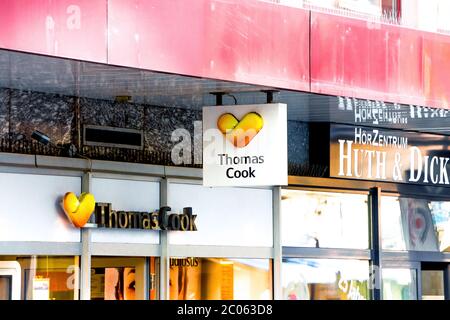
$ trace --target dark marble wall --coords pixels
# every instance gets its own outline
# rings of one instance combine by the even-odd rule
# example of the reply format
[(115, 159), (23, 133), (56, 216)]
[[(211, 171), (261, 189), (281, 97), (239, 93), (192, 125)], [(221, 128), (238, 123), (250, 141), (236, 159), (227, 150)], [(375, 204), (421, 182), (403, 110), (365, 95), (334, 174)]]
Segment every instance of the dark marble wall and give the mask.
[(80, 102), (81, 120), (82, 124), (116, 127), (143, 130), (144, 126), (144, 106), (136, 104), (109, 101), (93, 99), (81, 98)]
[[(194, 121), (201, 121), (201, 110), (174, 108), (83, 98), (77, 99), (72, 97), (50, 94), (0, 88), (0, 139), (7, 139), (10, 128), (14, 138), (20, 137), (25, 141), (31, 141), (31, 133), (36, 129), (48, 135), (53, 142), (57, 144), (77, 143), (77, 132), (76, 113), (79, 109), (81, 128), (84, 124), (144, 130), (144, 151), (149, 152), (170, 153), (172, 146), (178, 142), (171, 142), (171, 134), (176, 129), (183, 128), (189, 131), (194, 139)], [(11, 99), (11, 109), (9, 113), (9, 99)]]
[(194, 132), (194, 122), (200, 120), (201, 122), (201, 111), (195, 110), (154, 106), (90, 99), (80, 99), (81, 115), (81, 120), (82, 124), (106, 126), (143, 130), (144, 134), (144, 150), (149, 151), (166, 152), (170, 152), (174, 144), (171, 140), (171, 135), (174, 130), (181, 128), (188, 130), (193, 138)]
[(8, 113), (9, 96), (8, 89), (6, 89), (0, 88), (0, 138), (4, 137), (8, 134), (9, 128), (9, 111)]
[(16, 90), (11, 90), (11, 96), (10, 129), (13, 134), (22, 134), (26, 137), (30, 137), (33, 130), (38, 130), (49, 136), (54, 143), (66, 144), (71, 142), (72, 138), (71, 131), (74, 119), (73, 104), (73, 98), (65, 96)]
[[(121, 161), (146, 162), (153, 163), (170, 161), (170, 153), (173, 146), (179, 142), (171, 140), (172, 132), (177, 129), (186, 129), (193, 139), (192, 146), (201, 144), (201, 121), (199, 128), (199, 134), (194, 135), (194, 126), (202, 117), (201, 110), (162, 107), (130, 103), (83, 98), (77, 99), (73, 97), (17, 90), (0, 89), (0, 140), (7, 138), (10, 130), (14, 139), (21, 137), (21, 143), (13, 142), (15, 147), (3, 147), (4, 151), (32, 153), (37, 151), (27, 145), (35, 143), (31, 140), (31, 133), (35, 130), (39, 130), (49, 136), (51, 140), (57, 144), (76, 144), (78, 137), (76, 115), (79, 110), (81, 129), (84, 124), (144, 130), (144, 154), (139, 154), (134, 150), (122, 150), (123, 154), (116, 154), (114, 148), (100, 150), (86, 146), (82, 150), (93, 157)], [(309, 156), (309, 127), (307, 123), (292, 121), (288, 121), (288, 158), (290, 164), (303, 165), (308, 164)], [(11, 109), (9, 113), (9, 99), (11, 99)], [(158, 154), (156, 158), (150, 154)], [(51, 149), (47, 154), (52, 154)]]
[(296, 121), (288, 121), (287, 127), (288, 135), (288, 160), (290, 163), (301, 164), (307, 164), (309, 161), (309, 128), (308, 123)]
[(171, 139), (172, 132), (177, 129), (187, 129), (194, 140), (194, 121), (201, 121), (202, 117), (201, 111), (197, 110), (172, 108), (160, 107), (151, 107), (146, 109), (144, 133), (146, 142), (152, 150), (164, 152), (170, 152), (172, 148), (177, 142), (172, 142)]

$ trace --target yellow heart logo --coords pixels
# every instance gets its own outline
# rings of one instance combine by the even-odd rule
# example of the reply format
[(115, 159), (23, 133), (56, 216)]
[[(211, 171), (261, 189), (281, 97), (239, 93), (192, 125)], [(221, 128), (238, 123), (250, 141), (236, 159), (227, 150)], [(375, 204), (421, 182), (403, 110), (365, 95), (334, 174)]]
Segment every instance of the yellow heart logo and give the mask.
[(222, 115), (218, 118), (217, 125), (219, 129), (235, 147), (243, 147), (247, 146), (250, 142), (258, 133), (262, 129), (264, 122), (262, 116), (255, 112), (249, 112), (239, 121), (234, 115), (230, 113), (226, 113)]
[(89, 193), (82, 193), (79, 198), (72, 192), (67, 192), (64, 196), (62, 202), (62, 206), (64, 211), (69, 219), (75, 227), (81, 228), (86, 224), (89, 219), (95, 208), (95, 199), (93, 195)]

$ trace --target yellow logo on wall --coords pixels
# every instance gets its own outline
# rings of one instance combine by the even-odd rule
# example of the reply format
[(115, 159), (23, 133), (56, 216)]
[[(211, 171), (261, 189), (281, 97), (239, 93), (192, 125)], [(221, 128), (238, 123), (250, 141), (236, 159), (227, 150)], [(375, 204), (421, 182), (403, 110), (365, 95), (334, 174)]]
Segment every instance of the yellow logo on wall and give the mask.
[(89, 193), (82, 193), (78, 198), (74, 192), (67, 192), (64, 196), (62, 202), (62, 206), (65, 213), (74, 226), (80, 228), (84, 226), (87, 222), (95, 209), (95, 199), (93, 195)]
[(262, 116), (255, 112), (249, 112), (239, 121), (233, 114), (229, 113), (222, 114), (218, 119), (217, 126), (219, 129), (235, 147), (241, 148), (247, 146), (250, 142), (258, 133), (262, 129), (264, 122)]

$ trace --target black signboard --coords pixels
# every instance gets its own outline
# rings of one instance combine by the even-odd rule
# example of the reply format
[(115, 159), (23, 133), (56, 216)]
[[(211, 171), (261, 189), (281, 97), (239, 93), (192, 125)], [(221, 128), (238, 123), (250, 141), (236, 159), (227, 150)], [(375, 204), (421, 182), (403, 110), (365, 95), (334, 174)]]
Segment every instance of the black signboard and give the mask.
[(413, 105), (408, 105), (402, 104), (345, 97), (333, 97), (329, 104), (334, 109), (332, 121), (336, 122), (367, 126), (377, 126), (395, 129), (416, 130), (434, 133), (449, 133), (449, 129), (448, 125), (450, 118), (450, 109), (435, 108)]
[(442, 186), (450, 186), (450, 136), (437, 135), (395, 130), (387, 130), (379, 128), (331, 124), (330, 130), (330, 177), (370, 180)]

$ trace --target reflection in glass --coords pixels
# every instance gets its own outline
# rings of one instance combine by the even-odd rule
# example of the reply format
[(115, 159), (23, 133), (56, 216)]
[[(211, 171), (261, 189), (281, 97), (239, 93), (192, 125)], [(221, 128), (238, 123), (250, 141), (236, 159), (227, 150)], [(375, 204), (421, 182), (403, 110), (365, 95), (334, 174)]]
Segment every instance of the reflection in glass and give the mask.
[(340, 193), (332, 193), (292, 190), (286, 189), (282, 191), (282, 246), (315, 247), (368, 249), (368, 197), (363, 195)]
[(445, 300), (444, 285), (444, 270), (422, 270), (421, 274), (422, 294), (422, 300)]
[(405, 238), (403, 234), (402, 221), (398, 198), (394, 197), (382, 197), (381, 202), (381, 221), (382, 243), (382, 248), (386, 250), (406, 250)]
[(4, 275), (0, 275), (0, 300), (11, 300), (12, 282), (12, 277), (10, 276)]
[[(156, 274), (157, 262), (158, 258), (152, 257), (148, 258), (130, 257), (92, 257), (91, 282), (91, 300), (141, 300), (145, 299), (144, 283), (146, 276), (150, 281), (149, 285), (150, 289), (149, 295), (150, 299), (157, 299), (157, 286), (154, 284), (157, 279)], [(146, 264), (148, 260), (149, 273), (146, 275)]]
[(450, 252), (450, 202), (428, 201), (429, 200), (400, 197), (382, 197), (381, 203), (382, 245), (383, 249), (390, 250), (409, 250)]
[(26, 300), (78, 300), (79, 278), (79, 258), (72, 256), (0, 256), (0, 261), (17, 261), (20, 265), (20, 271), (22, 274), (22, 290), (21, 299)]
[(272, 299), (272, 267), (270, 259), (241, 259), (207, 258), (188, 257), (184, 258), (170, 258), (170, 300), (267, 300)]
[(416, 271), (411, 269), (395, 268), (382, 268), (382, 276), (383, 298), (385, 300), (417, 300)]
[(439, 250), (442, 252), (450, 252), (450, 201), (445, 202), (431, 201), (429, 204), (429, 208), (430, 208), (435, 231), (437, 236), (437, 240), (439, 244)]
[(323, 259), (311, 259), (283, 258), (282, 275), (283, 297), (288, 300), (366, 300), (370, 299), (369, 286), (369, 261), (349, 260)]

